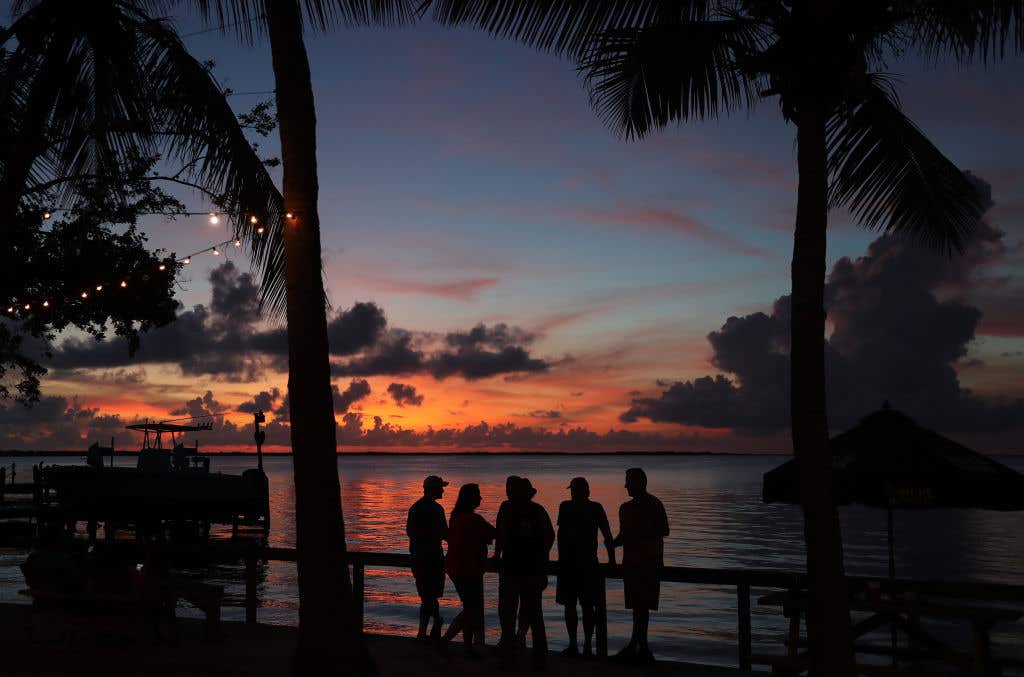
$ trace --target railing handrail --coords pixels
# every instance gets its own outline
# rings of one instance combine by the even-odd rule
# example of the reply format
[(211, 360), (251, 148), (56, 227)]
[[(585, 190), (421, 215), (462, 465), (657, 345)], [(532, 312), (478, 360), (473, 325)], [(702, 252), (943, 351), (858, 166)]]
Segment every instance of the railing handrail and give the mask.
[[(807, 573), (777, 569), (721, 568), (666, 566), (659, 568), (659, 579), (664, 582), (728, 586), (745, 585), (756, 587), (789, 589), (807, 587), (808, 581)], [(1020, 585), (974, 581), (956, 581), (897, 578), (893, 581), (881, 576), (847, 576), (848, 580), (855, 585), (879, 583), (885, 588), (892, 587), (899, 590), (909, 590), (943, 596), (1014, 601), (1024, 601), (1024, 585)], [(412, 558), (408, 553), (349, 550), (346, 555), (350, 563), (389, 568), (411, 568)], [(252, 555), (259, 559), (282, 561), (297, 561), (296, 548), (262, 547), (255, 550)], [(622, 566), (600, 563), (599, 569), (606, 579), (622, 579)], [(556, 559), (547, 563), (546, 572), (550, 577), (558, 574), (559, 564)], [(486, 571), (497, 572), (493, 559), (488, 561)]]

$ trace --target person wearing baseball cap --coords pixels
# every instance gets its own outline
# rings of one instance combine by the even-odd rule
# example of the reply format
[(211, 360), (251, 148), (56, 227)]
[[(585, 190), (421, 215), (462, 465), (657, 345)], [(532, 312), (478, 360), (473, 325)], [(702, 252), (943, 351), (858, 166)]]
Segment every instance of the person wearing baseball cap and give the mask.
[(578, 602), (582, 612), (584, 640), (583, 657), (593, 657), (592, 642), (595, 628), (596, 608), (601, 598), (600, 594), (602, 583), (598, 566), (598, 532), (602, 534), (610, 565), (615, 565), (613, 539), (606, 513), (601, 503), (590, 500), (590, 485), (584, 477), (577, 477), (572, 479), (569, 485), (571, 500), (562, 501), (557, 516), (558, 573), (556, 587), (556, 602), (564, 606), (566, 627), (570, 644), (562, 653), (566, 655), (576, 656), (580, 654), (577, 642), (578, 621), (576, 607)]
[(417, 638), (422, 640), (428, 638), (427, 629), (430, 619), (435, 620), (430, 636), (436, 639), (440, 637), (442, 621), (438, 601), (444, 592), (444, 557), (442, 541), (447, 539), (448, 529), (443, 508), (436, 502), (444, 495), (444, 489), (449, 483), (434, 474), (423, 479), (423, 496), (409, 509), (406, 528), (412, 560), (412, 570), (421, 602)]

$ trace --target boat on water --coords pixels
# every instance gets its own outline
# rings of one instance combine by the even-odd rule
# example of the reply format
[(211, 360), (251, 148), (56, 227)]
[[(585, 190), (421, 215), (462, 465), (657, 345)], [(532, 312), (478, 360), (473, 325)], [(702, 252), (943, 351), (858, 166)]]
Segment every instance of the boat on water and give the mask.
[[(132, 529), (139, 535), (166, 530), (208, 537), (212, 524), (230, 524), (234, 536), (240, 527), (257, 528), (265, 535), (269, 530), (269, 487), (262, 463), (237, 475), (210, 471), (210, 456), (199, 452), (198, 440), (189, 446), (185, 441), (185, 434), (212, 430), (212, 423), (208, 421), (188, 425), (171, 422), (128, 424), (127, 429), (143, 432), (143, 442), (134, 467), (114, 464), (115, 447), (101, 447), (96, 443), (88, 450), (85, 465), (53, 465), (34, 469), (37, 511), (41, 527), (69, 529), (81, 521), (87, 522), (90, 538), (95, 538), (97, 526), (102, 523), (107, 539), (121, 529)], [(165, 446), (165, 436), (171, 439)]]

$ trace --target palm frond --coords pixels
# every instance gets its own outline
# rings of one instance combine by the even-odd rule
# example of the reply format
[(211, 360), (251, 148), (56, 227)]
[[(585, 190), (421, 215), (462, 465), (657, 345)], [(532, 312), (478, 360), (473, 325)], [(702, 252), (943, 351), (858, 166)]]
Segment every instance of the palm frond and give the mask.
[[(420, 11), (420, 3), (416, 0), (294, 0), (300, 2), (306, 25), (316, 30), (326, 30), (339, 26), (382, 25), (393, 25), (409, 23), (416, 19)], [(192, 4), (196, 6), (206, 21), (228, 32), (233, 32), (250, 45), (266, 33), (266, 18), (264, 12), (264, 0), (193, 0)]]
[(587, 52), (594, 37), (605, 32), (640, 28), (668, 19), (701, 21), (706, 18), (717, 4), (708, 0), (637, 0), (424, 0), (423, 7), (432, 9), (432, 17), (441, 24), (450, 26), (467, 25), (479, 27), (496, 36), (512, 39), (542, 50), (563, 54), (575, 59), (582, 57)]
[[(180, 39), (165, 21), (149, 20), (138, 24), (144, 50), (142, 64), (149, 77), (152, 90), (158, 94), (159, 128), (170, 132), (164, 143), (169, 153), (187, 166), (186, 176), (220, 198), (223, 209), (234, 215), (236, 232), (249, 249), (254, 264), (261, 274), (261, 291), (266, 310), (276, 316), (283, 314), (285, 299), (283, 236), (285, 222), (283, 198), (243, 131), (221, 88), (207, 68), (188, 53)], [(259, 236), (248, 220), (254, 215), (266, 230)]]
[(628, 138), (640, 137), (671, 122), (716, 117), (753, 104), (758, 100), (757, 82), (737, 66), (738, 58), (763, 46), (764, 38), (761, 25), (754, 19), (735, 17), (716, 20), (665, 23), (641, 29), (608, 31), (599, 37), (581, 62), (594, 107), (611, 127)]
[(866, 86), (862, 100), (856, 106), (832, 116), (827, 127), (830, 181), (830, 206), (848, 208), (864, 227), (906, 235), (942, 252), (962, 251), (968, 237), (978, 223), (985, 209), (983, 198), (961, 170), (938, 150), (924, 134), (902, 111), (893, 90), (885, 87), (876, 77)]
[(1004, 58), (1008, 49), (1017, 53), (1024, 51), (1024, 0), (903, 0), (896, 3), (895, 11), (905, 14), (910, 44), (933, 59), (949, 53), (960, 62), (983, 61)]

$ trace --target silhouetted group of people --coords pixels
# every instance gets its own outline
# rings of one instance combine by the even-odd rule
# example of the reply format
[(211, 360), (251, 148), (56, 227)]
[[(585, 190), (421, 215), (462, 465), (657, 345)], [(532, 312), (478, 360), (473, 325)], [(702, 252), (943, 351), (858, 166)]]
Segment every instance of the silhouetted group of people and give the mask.
[[(494, 542), (494, 563), (499, 575), (498, 610), (501, 629), (498, 652), (505, 667), (514, 663), (527, 635), (532, 635), (533, 667), (542, 670), (546, 661), (547, 645), (541, 597), (548, 584), (547, 569), (551, 548), (558, 543), (557, 602), (565, 607), (565, 620), (570, 644), (562, 653), (575, 656), (594, 657), (593, 640), (599, 607), (604, 604), (603, 580), (598, 560), (598, 535), (602, 536), (610, 564), (615, 565), (615, 549), (621, 546), (625, 605), (634, 612), (631, 640), (612, 660), (634, 664), (654, 662), (647, 639), (650, 610), (657, 610), (660, 591), (658, 569), (663, 563), (663, 543), (670, 530), (663, 504), (647, 491), (647, 477), (641, 468), (626, 470), (625, 487), (631, 498), (619, 508), (620, 535), (613, 537), (603, 505), (591, 500), (588, 480), (578, 476), (569, 483), (570, 498), (559, 506), (557, 537), (546, 509), (532, 500), (537, 492), (528, 478), (511, 476), (506, 480), (506, 500), (501, 503), (494, 526), (475, 512), (482, 502), (479, 484), (463, 484), (448, 521), (438, 501), (449, 483), (434, 474), (423, 480), (424, 495), (409, 510), (407, 524), (413, 573), (421, 603), (417, 638), (430, 639), (443, 654), (461, 631), (467, 658), (481, 658), (476, 647), (484, 645), (484, 574), (489, 565), (488, 546)], [(445, 575), (452, 581), (463, 607), (443, 633), (438, 599), (444, 595)], [(584, 639), (582, 653), (577, 642), (578, 621), (577, 604), (581, 610)], [(441, 542), (448, 542), (447, 555)]]

